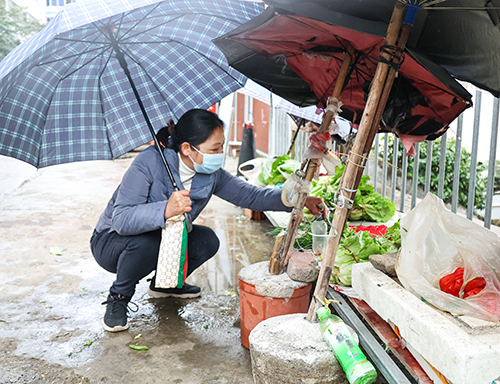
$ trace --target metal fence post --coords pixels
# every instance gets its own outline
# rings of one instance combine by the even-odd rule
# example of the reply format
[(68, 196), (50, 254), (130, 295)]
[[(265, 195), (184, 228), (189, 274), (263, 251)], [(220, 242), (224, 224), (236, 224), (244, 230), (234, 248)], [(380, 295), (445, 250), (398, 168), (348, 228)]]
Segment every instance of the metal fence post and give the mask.
[(375, 138), (374, 151), (374, 156), (376, 160), (373, 172), (373, 185), (375, 189), (375, 191), (376, 193), (378, 189), (377, 186), (378, 166), (379, 142), (379, 135), (377, 134)]
[(438, 197), (442, 199), (443, 199), (444, 191), (444, 186), (446, 162), (447, 132), (446, 132), (442, 135), (441, 139), (440, 158), (439, 172), (438, 187)]
[(424, 197), (429, 193), (430, 189), (431, 182), (432, 168), (433, 143), (432, 141), (431, 141), (427, 141), (427, 152), (425, 176), (424, 193)]
[(462, 141), (463, 119), (463, 113), (458, 118), (457, 124), (456, 143), (455, 149), (454, 170), (453, 184), (452, 193), (452, 200), (451, 211), (455, 213), (457, 212), (458, 203), (458, 199), (460, 180), (461, 156)]
[(387, 175), (387, 171), (388, 151), (388, 147), (389, 135), (388, 133), (384, 133), (384, 148), (383, 161), (384, 161), (382, 165), (383, 170), (382, 175), (382, 189), (381, 193), (382, 197), (386, 197), (386, 193)]
[(397, 178), (398, 174), (397, 172), (398, 168), (398, 163), (399, 151), (398, 153), (399, 145), (399, 141), (398, 137), (394, 136), (393, 147), (393, 156), (391, 182), (392, 180), (391, 193), (391, 201), (395, 203), (395, 194), (397, 182)]
[(403, 144), (402, 170), (402, 179), (401, 192), (400, 211), (403, 212), (405, 211), (405, 197), (406, 193), (407, 175), (407, 151)]
[(413, 171), (412, 186), (412, 190), (411, 209), (415, 208), (417, 198), (418, 190), (418, 179), (419, 171), (420, 149), (420, 143), (416, 143), (415, 146), (416, 154), (414, 157)]
[(492, 126), (490, 148), (490, 153), (488, 165), (488, 178), (487, 185), (486, 208), (485, 213), (484, 226), (489, 229), (491, 225), (491, 218), (494, 187), (494, 180), (496, 160), (497, 143), (498, 133), (500, 98), (494, 98), (492, 121)]
[(481, 99), (482, 93), (480, 90), (476, 90), (476, 94), (474, 115), (473, 138), (472, 145), (471, 160), (469, 186), (467, 208), (467, 218), (472, 221), (475, 204), (475, 192), (476, 182), (478, 149), (479, 139), (480, 114), (481, 110)]

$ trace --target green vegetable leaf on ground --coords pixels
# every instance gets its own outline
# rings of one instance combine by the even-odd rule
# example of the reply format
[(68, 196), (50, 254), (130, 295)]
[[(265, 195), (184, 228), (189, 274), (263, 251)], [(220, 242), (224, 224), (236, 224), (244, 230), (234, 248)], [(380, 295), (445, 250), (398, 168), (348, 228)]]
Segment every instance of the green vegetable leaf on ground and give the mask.
[(130, 348), (136, 350), (148, 350), (148, 347), (144, 346), (139, 346), (131, 344), (132, 345), (129, 345)]

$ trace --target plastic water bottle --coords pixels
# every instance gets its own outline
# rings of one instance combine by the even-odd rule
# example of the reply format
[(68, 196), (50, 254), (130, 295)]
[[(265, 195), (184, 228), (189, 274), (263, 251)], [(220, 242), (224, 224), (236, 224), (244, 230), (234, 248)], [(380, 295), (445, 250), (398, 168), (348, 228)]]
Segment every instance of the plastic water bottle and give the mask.
[(314, 255), (319, 256), (323, 254), (325, 250), (327, 241), (327, 224), (324, 219), (316, 219), (311, 225), (312, 238), (313, 238), (312, 248)]
[(323, 338), (331, 348), (344, 371), (350, 384), (370, 384), (374, 382), (377, 377), (377, 373), (373, 365), (367, 359), (351, 334), (347, 326), (340, 317), (331, 314), (330, 310), (326, 307), (322, 307), (317, 310), (318, 317), (320, 320), (320, 329)]

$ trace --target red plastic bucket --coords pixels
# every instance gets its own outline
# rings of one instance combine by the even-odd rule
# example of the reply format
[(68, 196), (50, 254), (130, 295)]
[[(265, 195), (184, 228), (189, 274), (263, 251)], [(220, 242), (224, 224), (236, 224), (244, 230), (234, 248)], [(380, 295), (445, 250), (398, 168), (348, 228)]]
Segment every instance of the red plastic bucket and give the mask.
[(283, 298), (270, 298), (257, 293), (255, 286), (244, 281), (239, 278), (240, 300), (241, 332), (241, 342), (244, 347), (249, 348), (249, 337), (250, 333), (255, 326), (262, 321), (269, 318), (282, 315), (298, 313), (306, 313), (309, 307), (310, 295), (312, 282), (300, 288), (296, 288), (288, 301)]

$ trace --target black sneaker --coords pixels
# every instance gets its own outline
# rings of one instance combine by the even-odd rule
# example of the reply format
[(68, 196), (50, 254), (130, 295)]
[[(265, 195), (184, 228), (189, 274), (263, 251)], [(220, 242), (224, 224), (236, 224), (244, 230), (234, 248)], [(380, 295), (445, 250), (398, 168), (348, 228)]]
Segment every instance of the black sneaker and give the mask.
[(129, 324), (127, 314), (128, 308), (128, 304), (131, 298), (120, 295), (115, 295), (109, 294), (107, 300), (101, 304), (103, 305), (107, 305), (106, 311), (102, 323), (102, 325), (105, 330), (111, 332), (118, 332), (126, 330), (129, 328)]
[(147, 293), (154, 298), (166, 298), (170, 297), (179, 298), (195, 298), (201, 296), (201, 287), (195, 286), (185, 283), (182, 288), (155, 288), (155, 279), (153, 278)]

